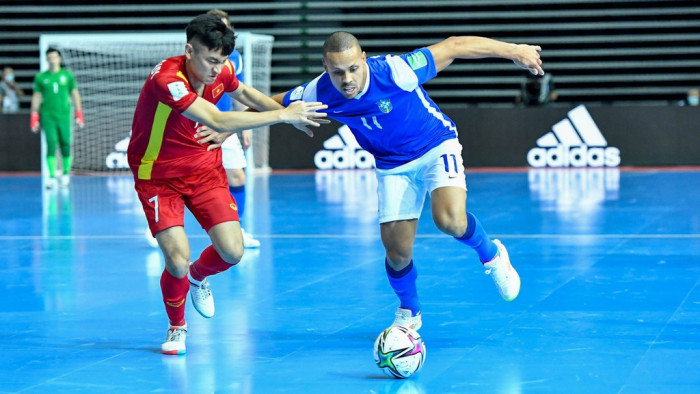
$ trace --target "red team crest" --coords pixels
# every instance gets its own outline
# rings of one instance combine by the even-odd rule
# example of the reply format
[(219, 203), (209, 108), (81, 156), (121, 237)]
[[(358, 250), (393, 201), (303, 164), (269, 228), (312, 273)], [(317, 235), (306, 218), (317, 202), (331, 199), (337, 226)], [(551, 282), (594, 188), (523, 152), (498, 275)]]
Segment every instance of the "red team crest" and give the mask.
[(222, 94), (224, 90), (224, 87), (223, 82), (212, 89), (212, 97), (215, 98)]

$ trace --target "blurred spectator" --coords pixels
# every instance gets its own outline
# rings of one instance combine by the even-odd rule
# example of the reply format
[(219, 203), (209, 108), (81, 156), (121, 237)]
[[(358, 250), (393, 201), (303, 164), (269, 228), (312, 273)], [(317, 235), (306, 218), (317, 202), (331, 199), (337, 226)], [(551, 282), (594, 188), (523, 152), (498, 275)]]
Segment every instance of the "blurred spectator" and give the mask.
[(543, 106), (557, 100), (558, 96), (553, 81), (552, 74), (548, 73), (544, 75), (534, 75), (529, 72), (528, 71), (525, 78), (521, 83), (521, 88), (520, 92), (516, 98), (516, 104), (527, 106)]
[(2, 101), (2, 108), (1, 112), (6, 113), (15, 113), (19, 111), (19, 101), (20, 97), (24, 96), (24, 92), (18, 87), (15, 80), (14, 71), (10, 66), (3, 68), (2, 77), (0, 81), (0, 98)]
[(700, 98), (700, 90), (696, 88), (691, 88), (693, 89), (689, 89), (687, 94), (686, 103), (689, 106), (698, 106), (700, 103), (699, 104)]

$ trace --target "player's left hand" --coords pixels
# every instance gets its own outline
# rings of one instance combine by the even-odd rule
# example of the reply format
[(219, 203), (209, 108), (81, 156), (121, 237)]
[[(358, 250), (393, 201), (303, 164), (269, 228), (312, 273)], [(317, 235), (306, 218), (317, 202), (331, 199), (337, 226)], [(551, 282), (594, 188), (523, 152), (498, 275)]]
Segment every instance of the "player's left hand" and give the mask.
[(247, 150), (251, 145), (251, 140), (252, 142), (251, 135), (251, 130), (243, 130), (239, 135), (240, 142), (243, 150)]
[(75, 115), (76, 125), (77, 125), (79, 129), (82, 129), (83, 128), (85, 124), (84, 117), (82, 109), (78, 109), (75, 111)]
[(206, 150), (210, 151), (221, 147), (226, 138), (231, 134), (229, 133), (220, 133), (204, 125), (202, 125), (197, 128), (197, 132), (194, 136), (197, 140), (199, 144), (209, 144)]
[(518, 66), (529, 71), (534, 75), (544, 75), (544, 71), (542, 67), (542, 63), (539, 52), (542, 48), (540, 46), (536, 46), (524, 44), (516, 45), (515, 55), (512, 61)]

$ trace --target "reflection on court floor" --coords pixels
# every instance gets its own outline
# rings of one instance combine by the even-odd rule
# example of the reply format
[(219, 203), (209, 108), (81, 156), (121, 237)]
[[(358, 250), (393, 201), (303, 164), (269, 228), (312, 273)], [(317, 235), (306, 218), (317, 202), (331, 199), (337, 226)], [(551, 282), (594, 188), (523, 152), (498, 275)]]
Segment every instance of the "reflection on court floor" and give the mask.
[[(164, 264), (160, 252), (147, 244), (143, 235), (146, 225), (129, 176), (73, 176), (70, 188), (42, 191), (39, 176), (0, 177), (0, 251), (0, 281), (5, 297), (1, 297), (0, 392), (22, 392), (329, 393), (580, 393), (700, 392), (700, 171), (629, 171), (614, 168), (536, 169), (525, 172), (468, 172), (468, 208), (477, 214), (487, 230), (506, 245), (523, 282), (520, 296), (514, 302), (503, 302), (472, 251), (435, 229), (428, 204), (419, 222), (414, 254), (424, 322), (421, 333), (428, 350), (425, 366), (415, 377), (404, 381), (388, 378), (373, 364), (371, 347), (376, 336), (392, 321), (397, 302), (386, 280), (376, 211), (376, 180), (371, 170), (331, 170), (312, 173), (258, 175), (250, 177), (246, 228), (263, 242), (259, 251), (247, 250), (240, 265), (210, 279), (218, 311), (213, 319), (202, 319), (188, 303), (187, 356), (163, 356), (158, 349), (168, 327), (158, 284)], [(194, 260), (208, 243), (208, 237), (188, 213), (185, 222)]]

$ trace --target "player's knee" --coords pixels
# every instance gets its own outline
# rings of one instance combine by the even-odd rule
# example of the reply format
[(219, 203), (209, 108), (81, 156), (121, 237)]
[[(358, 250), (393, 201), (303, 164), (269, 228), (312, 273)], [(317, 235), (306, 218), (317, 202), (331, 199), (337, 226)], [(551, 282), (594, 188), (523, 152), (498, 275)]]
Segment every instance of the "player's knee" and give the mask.
[(189, 259), (183, 258), (184, 257), (176, 258), (165, 256), (166, 268), (171, 275), (177, 278), (182, 278), (186, 276), (189, 268)]
[(460, 236), (466, 232), (467, 222), (466, 214), (460, 212), (444, 211), (433, 215), (434, 221), (439, 230), (451, 236)]
[(412, 252), (411, 248), (401, 247), (386, 248), (386, 256), (388, 260), (389, 265), (393, 268), (398, 267), (403, 267), (409, 263), (412, 258)]
[(239, 263), (243, 255), (244, 249), (243, 245), (241, 240), (240, 246), (238, 243), (234, 243), (223, 248), (219, 251), (217, 251), (221, 258), (228, 264), (235, 265)]

